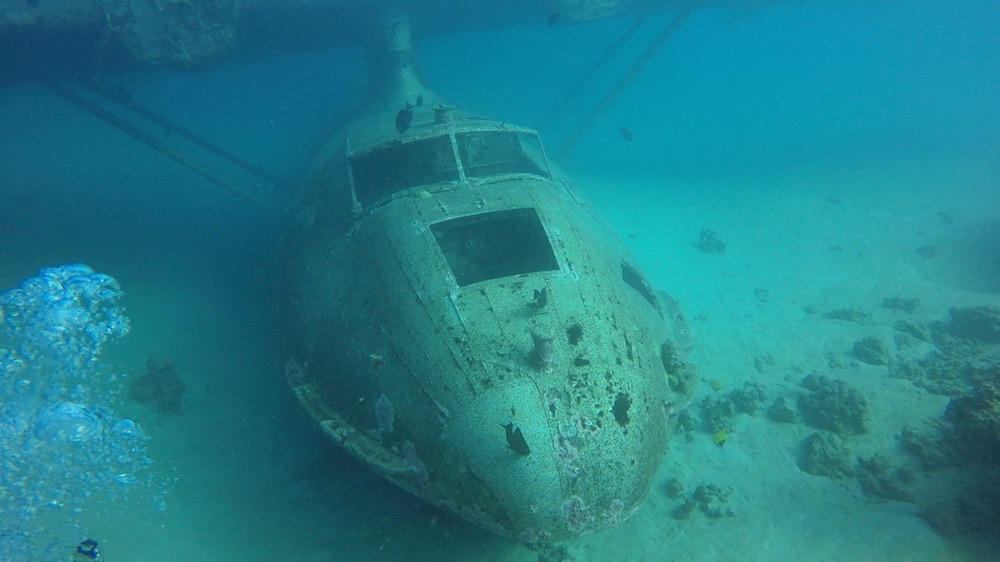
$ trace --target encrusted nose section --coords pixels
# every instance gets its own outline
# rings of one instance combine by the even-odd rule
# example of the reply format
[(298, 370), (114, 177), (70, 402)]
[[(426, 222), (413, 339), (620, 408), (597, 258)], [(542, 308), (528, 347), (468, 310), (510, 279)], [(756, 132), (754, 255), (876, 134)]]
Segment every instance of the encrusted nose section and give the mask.
[(440, 438), (454, 454), (461, 468), (454, 473), (455, 486), (436, 490), (444, 498), (463, 498), (456, 504), (444, 500), (440, 504), (457, 510), (460, 515), (485, 527), (526, 542), (561, 540), (614, 526), (634, 511), (648, 487), (655, 470), (636, 470), (635, 459), (647, 459), (646, 464), (662, 455), (663, 441), (623, 440), (614, 433), (622, 429), (609, 413), (611, 426), (605, 430), (583, 419), (573, 423), (562, 412), (566, 397), (553, 388), (541, 394), (530, 379), (522, 378), (481, 393), (471, 407), (452, 418)]
[[(663, 349), (676, 350), (671, 318), (635, 266), (623, 243), (572, 192), (549, 163), (535, 131), (457, 113), (444, 120), (433, 118), (426, 94), (411, 93), (389, 100), (387, 109), (369, 114), (324, 146), (308, 200), (315, 202), (292, 251), (289, 309), (290, 384), (322, 429), (350, 454), (405, 490), (494, 532), (528, 542), (562, 540), (614, 526), (638, 508), (653, 479), (671, 434), (673, 417), (691, 401), (692, 385), (675, 383), (669, 371), (685, 368), (682, 355), (664, 354)], [(398, 85), (388, 89), (401, 92), (417, 74), (397, 48)]]

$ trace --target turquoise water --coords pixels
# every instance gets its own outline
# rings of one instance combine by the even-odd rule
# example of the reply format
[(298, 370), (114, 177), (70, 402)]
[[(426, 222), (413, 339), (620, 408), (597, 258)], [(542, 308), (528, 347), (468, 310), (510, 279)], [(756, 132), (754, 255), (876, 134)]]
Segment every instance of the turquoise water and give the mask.
[[(94, 498), (77, 514), (55, 507), (28, 522), (0, 513), (6, 529), (28, 524), (46, 549), (34, 559), (65, 560), (84, 537), (98, 540), (106, 560), (773, 560), (987, 560), (997, 558), (1000, 509), (989, 494), (980, 518), (930, 526), (927, 511), (960, 495), (969, 482), (996, 482), (995, 466), (921, 467), (896, 438), (905, 426), (929, 433), (958, 394), (937, 394), (896, 375), (897, 366), (934, 352), (942, 343), (910, 343), (893, 328), (901, 319), (926, 328), (948, 320), (951, 307), (1000, 306), (1000, 6), (988, 1), (782, 2), (752, 10), (698, 9), (577, 144), (557, 162), (627, 241), (653, 285), (674, 295), (692, 320), (703, 383), (692, 411), (701, 424), (676, 438), (642, 509), (619, 528), (537, 551), (495, 536), (424, 504), (358, 466), (315, 432), (286, 387), (277, 334), (280, 269), (289, 225), (280, 212), (292, 195), (253, 186), (257, 180), (196, 150), (196, 161), (252, 193), (267, 209), (248, 204), (77, 108), (38, 83), (0, 88), (0, 290), (12, 289), (44, 267), (81, 262), (118, 280), (132, 331), (107, 347), (92, 396), (119, 389), (108, 404), (118, 416), (136, 420), (148, 436), (146, 481), (123, 497)], [(181, 71), (155, 69), (107, 79), (141, 104), (291, 183), (297, 182), (319, 142), (365, 95), (365, 65), (360, 49), (342, 48)], [(430, 88), (465, 109), (535, 127), (555, 103), (559, 109), (539, 132), (551, 156), (673, 16), (655, 13), (568, 102), (567, 88), (632, 21), (616, 19), (578, 25), (530, 25), (420, 39), (420, 63)], [(754, 381), (772, 402), (781, 396), (796, 404), (802, 379), (811, 372), (844, 381), (867, 397), (871, 429), (849, 441), (857, 457), (886, 456), (895, 468), (911, 468), (910, 502), (867, 496), (856, 479), (816, 476), (800, 469), (802, 443), (816, 430), (805, 423), (779, 424), (762, 413), (735, 415), (725, 448), (712, 443), (703, 404)], [(172, 361), (186, 389), (179, 415), (130, 400), (127, 386), (143, 374), (152, 353)], [(674, 478), (690, 493), (701, 483), (725, 488), (733, 516), (675, 516), (682, 502), (667, 492)], [(893, 366), (859, 363), (851, 346), (868, 335), (890, 342)], [(706, 254), (695, 246), (702, 229), (716, 230), (728, 244), (725, 254)], [(975, 352), (994, 382), (1000, 377), (997, 344), (986, 341)], [(886, 298), (919, 299), (920, 307), (910, 314), (883, 306)], [(827, 313), (848, 309), (869, 313), (863, 321), (838, 320)]]

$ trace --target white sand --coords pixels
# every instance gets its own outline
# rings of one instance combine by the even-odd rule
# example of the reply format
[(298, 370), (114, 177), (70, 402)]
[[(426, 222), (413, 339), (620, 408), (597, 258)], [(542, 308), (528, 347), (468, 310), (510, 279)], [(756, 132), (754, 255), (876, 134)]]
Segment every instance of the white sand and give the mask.
[[(724, 393), (750, 380), (764, 387), (770, 401), (781, 396), (796, 400), (800, 380), (811, 371), (844, 380), (867, 396), (872, 419), (870, 433), (850, 439), (855, 454), (866, 457), (879, 452), (898, 462), (900, 453), (895, 438), (900, 429), (940, 417), (948, 399), (929, 394), (907, 382), (887, 377), (888, 368), (859, 363), (850, 351), (855, 341), (871, 334), (893, 342), (892, 322), (901, 317), (920, 324), (947, 319), (947, 307), (1000, 302), (997, 294), (968, 293), (924, 278), (920, 272), (935, 274), (937, 265), (914, 251), (932, 237), (945, 248), (965, 230), (979, 227), (998, 210), (981, 207), (983, 193), (924, 192), (919, 200), (872, 183), (836, 191), (803, 183), (749, 188), (740, 194), (719, 196), (725, 186), (696, 197), (648, 186), (614, 191), (590, 186), (587, 190), (608, 217), (633, 243), (634, 250), (654, 284), (673, 293), (689, 316), (701, 344), (695, 358), (704, 380), (719, 379)], [(692, 431), (693, 442), (676, 437), (644, 509), (622, 528), (579, 541), (580, 559), (608, 559), (626, 549), (628, 559), (742, 560), (950, 560), (947, 547), (917, 515), (915, 504), (866, 499), (855, 480), (835, 480), (803, 473), (796, 464), (800, 442), (815, 430), (802, 424), (777, 424), (761, 413), (754, 418), (741, 414), (723, 449), (712, 444), (706, 431)], [(663, 482), (677, 477), (689, 492), (702, 482), (730, 488), (734, 517), (711, 520), (700, 513), (678, 522), (669, 515), (681, 502), (666, 498)], [(874, 315), (869, 325), (830, 319), (802, 310), (810, 304), (822, 312), (843, 308), (860, 308)], [(704, 254), (693, 246), (702, 227), (718, 230), (728, 245), (725, 254)], [(884, 297), (919, 298), (922, 309), (911, 315), (882, 307)], [(938, 212), (964, 216), (950, 225)], [(848, 366), (831, 370), (830, 357)], [(939, 263), (960, 259), (941, 255)], [(700, 395), (714, 394), (703, 384)]]

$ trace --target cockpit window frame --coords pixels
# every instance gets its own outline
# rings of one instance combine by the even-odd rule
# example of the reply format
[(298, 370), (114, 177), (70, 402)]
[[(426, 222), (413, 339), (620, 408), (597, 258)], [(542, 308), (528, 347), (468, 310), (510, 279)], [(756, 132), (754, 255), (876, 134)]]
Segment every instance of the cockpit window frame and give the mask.
[(455, 285), (459, 289), (480, 283), (507, 278), (551, 274), (563, 270), (562, 263), (542, 214), (536, 206), (517, 207), (452, 216), (428, 223), (428, 229)]
[[(529, 128), (497, 123), (486, 125), (482, 123), (453, 123), (433, 125), (423, 130), (410, 133), (402, 137), (371, 144), (360, 149), (353, 147), (349, 139), (346, 144), (345, 157), (353, 214), (358, 217), (365, 208), (376, 207), (398, 196), (414, 189), (445, 185), (468, 186), (486, 185), (494, 182), (499, 178), (527, 175), (548, 180), (552, 180), (552, 169), (538, 132)], [(451, 147), (458, 178), (452, 180), (410, 185), (381, 195), (368, 202), (358, 198), (358, 186), (354, 166), (358, 158), (410, 144), (447, 136)], [(523, 171), (471, 176), (467, 174), (459, 143), (460, 135), (473, 135), (477, 133), (507, 133), (516, 136), (520, 148), (524, 150), (523, 136), (532, 141), (532, 152), (526, 156), (537, 168), (539, 172)]]

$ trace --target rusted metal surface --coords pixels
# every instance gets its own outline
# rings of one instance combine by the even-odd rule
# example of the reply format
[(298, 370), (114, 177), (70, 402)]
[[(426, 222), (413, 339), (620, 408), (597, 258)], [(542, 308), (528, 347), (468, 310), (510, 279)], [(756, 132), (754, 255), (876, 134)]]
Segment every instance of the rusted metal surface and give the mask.
[(370, 58), (371, 82), (381, 85), (355, 120), (323, 142), (304, 180), (304, 193), (292, 207), (299, 226), (289, 249), (282, 320), (287, 379), (299, 401), (325, 434), (368, 467), (409, 492), (489, 530), (527, 542), (562, 540), (614, 526), (637, 509), (653, 480), (680, 413), (692, 403), (697, 371), (685, 361), (690, 336), (674, 302), (651, 289), (624, 243), (574, 191), (571, 182), (549, 162), (534, 130), (443, 107), (444, 101), (422, 83), (413, 62), (409, 30), (404, 20), (390, 19), (378, 35), (384, 56)]
[[(117, 73), (146, 65), (188, 66), (210, 64), (236, 55), (243, 59), (326, 48), (363, 45), (388, 3), (359, 0), (0, 0), (0, 80), (64, 78), (72, 74), (88, 76)], [(394, 7), (409, 15), (417, 33), (423, 36), (523, 25), (568, 25), (624, 15), (680, 10), (693, 4), (699, 8), (712, 5), (757, 6), (774, 0), (554, 0), (399, 0)]]

